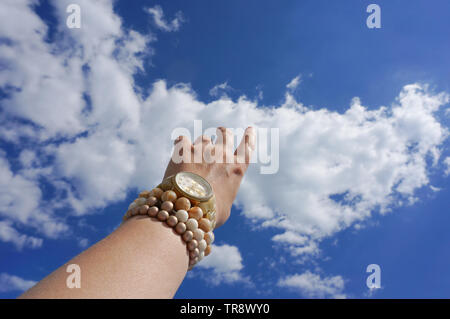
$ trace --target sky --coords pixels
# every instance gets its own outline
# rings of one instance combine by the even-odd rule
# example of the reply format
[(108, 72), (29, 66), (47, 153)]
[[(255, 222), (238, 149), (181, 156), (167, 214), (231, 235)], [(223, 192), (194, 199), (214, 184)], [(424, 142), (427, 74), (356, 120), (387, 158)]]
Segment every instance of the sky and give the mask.
[[(258, 139), (257, 151), (271, 151), (279, 166), (272, 175), (260, 173), (265, 163), (257, 161), (249, 168), (232, 209), (230, 220), (217, 230), (213, 252), (188, 273), (175, 298), (448, 298), (450, 294), (450, 240), (449, 187), (450, 163), (449, 140), (450, 62), (448, 37), (450, 6), (449, 1), (282, 1), (143, 1), (2, 0), (0, 4), (0, 298), (13, 298), (119, 226), (124, 211), (140, 191), (159, 184), (171, 152), (173, 130), (182, 127), (193, 131), (194, 121), (201, 120), (204, 129), (217, 126), (279, 129), (278, 149)], [(74, 3), (81, 7), (81, 28), (67, 28), (67, 5)], [(367, 28), (368, 6), (373, 2), (380, 6), (381, 28)], [(372, 264), (380, 265), (380, 288), (368, 289), (366, 268)]]

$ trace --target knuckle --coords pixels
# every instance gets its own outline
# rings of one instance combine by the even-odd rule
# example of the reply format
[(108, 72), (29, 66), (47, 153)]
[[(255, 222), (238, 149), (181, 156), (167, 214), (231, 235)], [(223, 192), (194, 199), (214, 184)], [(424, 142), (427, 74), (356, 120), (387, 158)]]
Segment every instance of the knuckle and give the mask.
[(238, 176), (243, 176), (244, 174), (244, 169), (242, 167), (238, 166), (239, 167), (235, 167), (233, 171), (234, 174)]

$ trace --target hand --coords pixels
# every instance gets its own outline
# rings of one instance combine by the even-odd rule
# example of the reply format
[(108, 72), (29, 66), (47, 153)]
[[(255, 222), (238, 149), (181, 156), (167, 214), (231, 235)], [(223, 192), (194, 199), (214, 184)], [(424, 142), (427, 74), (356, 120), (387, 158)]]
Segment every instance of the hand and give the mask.
[[(230, 129), (219, 127), (217, 130), (217, 139), (214, 145), (209, 136), (201, 135), (192, 145), (190, 139), (182, 135), (176, 139), (174, 152), (165, 172), (164, 178), (175, 174), (179, 172), (186, 171), (198, 174), (207, 180), (212, 187), (216, 198), (216, 227), (221, 226), (229, 218), (232, 204), (236, 196), (243, 177), (249, 165), (251, 154), (255, 147), (255, 133), (252, 127), (247, 128), (239, 145), (234, 152), (234, 135)], [(174, 156), (182, 156), (184, 161), (174, 161)], [(217, 159), (213, 161), (210, 159)]]

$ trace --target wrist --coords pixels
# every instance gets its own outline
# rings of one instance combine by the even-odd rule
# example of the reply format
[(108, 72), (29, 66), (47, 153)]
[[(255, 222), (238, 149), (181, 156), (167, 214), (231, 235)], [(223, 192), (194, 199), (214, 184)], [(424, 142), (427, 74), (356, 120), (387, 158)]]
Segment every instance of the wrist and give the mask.
[(123, 219), (125, 221), (130, 218), (137, 215), (149, 217), (164, 223), (175, 231), (184, 241), (189, 254), (189, 270), (211, 252), (211, 245), (214, 240), (213, 230), (216, 225), (216, 210), (215, 197), (213, 193), (211, 185), (203, 178), (196, 174), (188, 172), (181, 172), (171, 176), (167, 177), (156, 187), (150, 191), (144, 191), (140, 193), (138, 198), (131, 203), (128, 210)]

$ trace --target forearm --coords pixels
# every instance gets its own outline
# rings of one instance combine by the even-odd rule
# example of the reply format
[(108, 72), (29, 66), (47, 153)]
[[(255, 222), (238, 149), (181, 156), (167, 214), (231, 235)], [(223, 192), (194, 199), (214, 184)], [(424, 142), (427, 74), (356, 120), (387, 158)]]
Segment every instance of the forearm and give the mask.
[[(175, 233), (173, 229), (158, 221), (145, 216), (141, 217), (138, 216), (129, 220), (104, 239), (70, 261), (58, 269), (21, 296), (21, 298), (172, 298), (186, 274), (188, 266), (189, 258), (185, 244), (180, 236)], [(81, 269), (81, 288), (68, 288), (65, 281), (69, 275), (66, 271), (67, 264), (78, 264)]]

